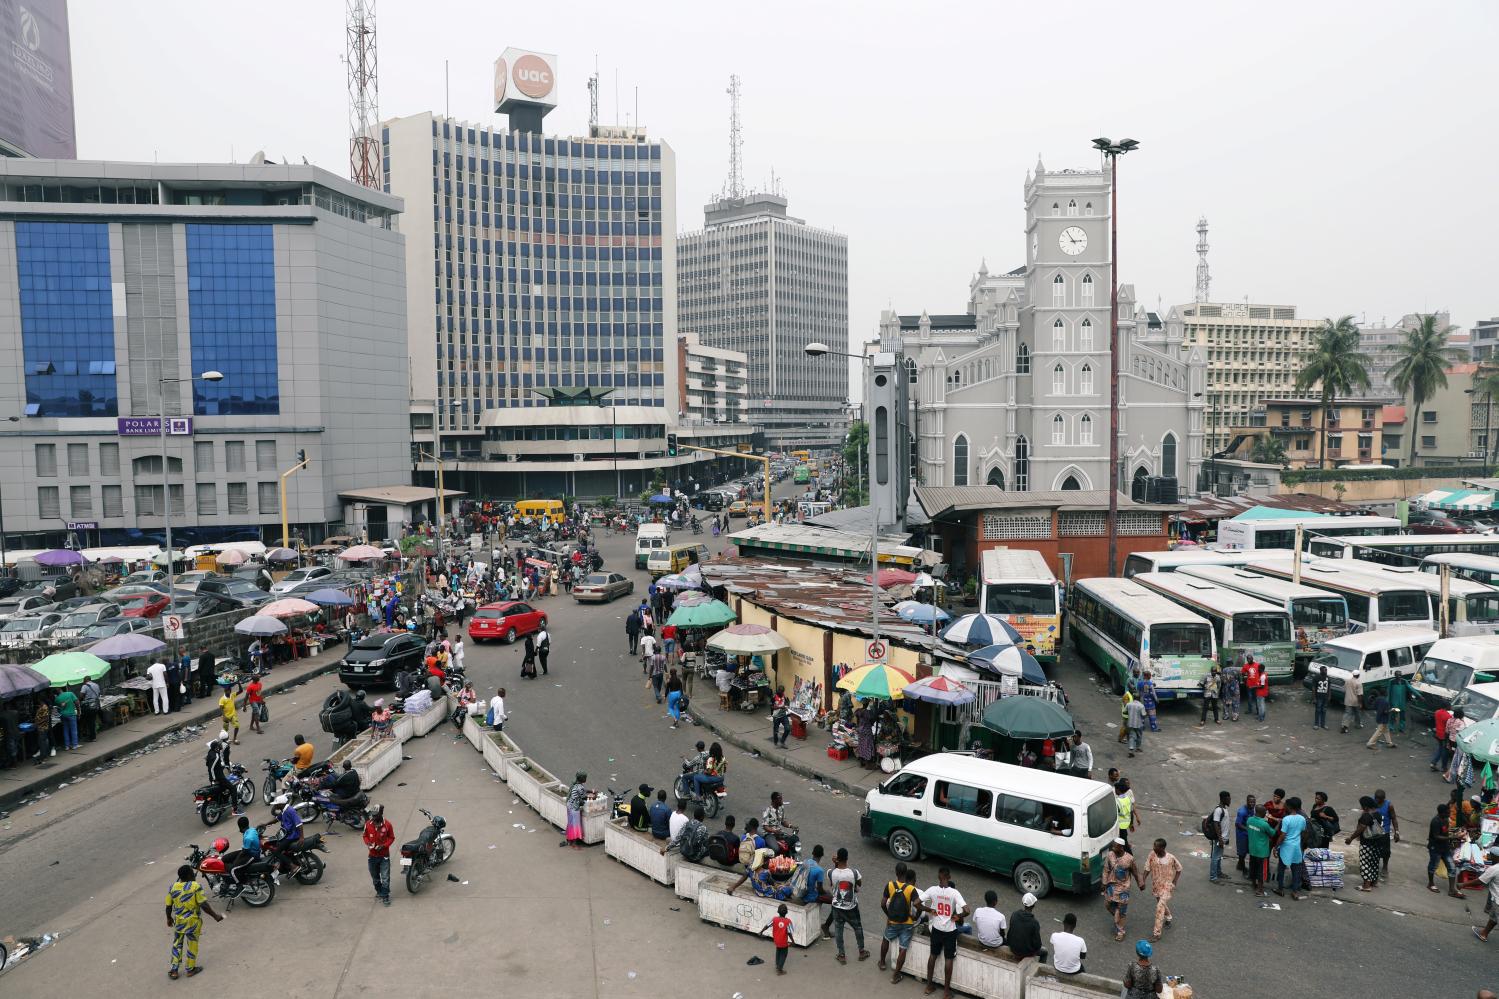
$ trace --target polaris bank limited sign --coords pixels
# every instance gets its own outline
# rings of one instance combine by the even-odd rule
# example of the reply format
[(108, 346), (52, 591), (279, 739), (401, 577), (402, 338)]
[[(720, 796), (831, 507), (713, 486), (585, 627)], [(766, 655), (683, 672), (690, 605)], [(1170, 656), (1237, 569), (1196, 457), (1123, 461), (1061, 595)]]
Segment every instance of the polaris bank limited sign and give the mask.
[[(117, 436), (162, 436), (161, 417), (117, 417)], [(170, 436), (185, 435), (193, 435), (193, 418), (188, 416), (166, 418), (166, 434)]]

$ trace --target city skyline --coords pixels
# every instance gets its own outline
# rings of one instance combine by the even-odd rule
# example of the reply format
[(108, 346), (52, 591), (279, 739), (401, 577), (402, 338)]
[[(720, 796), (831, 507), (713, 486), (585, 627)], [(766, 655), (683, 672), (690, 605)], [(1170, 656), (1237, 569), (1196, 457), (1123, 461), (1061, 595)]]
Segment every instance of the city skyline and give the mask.
[[(1499, 310), (1486, 293), (1482, 258), (1451, 242), (1453, 229), (1432, 220), (1432, 170), (1493, 162), (1499, 142), (1460, 111), (1469, 94), (1483, 92), (1481, 45), (1496, 11), (1475, 2), (1416, 13), (1393, 4), (1332, 4), (1297, 11), (1298, 22), (1240, 21), (1231, 13), (1174, 4), (1139, 13), (1072, 6), (1031, 9), (952, 8), (953, 16), (906, 24), (895, 7), (823, 8), (711, 30), (691, 8), (664, 8), (645, 23), (599, 4), (564, 22), (522, 9), (501, 15), (456, 1), (415, 7), (388, 2), (380, 6), (381, 118), (443, 110), (445, 81), (453, 117), (500, 127), (489, 102), (493, 58), (508, 44), (558, 53), (561, 103), (547, 130), (581, 135), (588, 125), (587, 79), (597, 52), (602, 78), (601, 121), (613, 123), (617, 69), (619, 121), (633, 121), (637, 86), (642, 124), (679, 153), (678, 219), (688, 219), (721, 188), (728, 171), (728, 73), (743, 76), (745, 174), (752, 188), (768, 187), (772, 169), (801, 214), (850, 237), (850, 325), (853, 342), (874, 337), (881, 308), (964, 302), (965, 288), (954, 275), (1019, 266), (1013, 250), (1023, 225), (1016, 198), (1039, 153), (1050, 170), (1097, 167), (1088, 141), (1096, 134), (1135, 136), (1142, 149), (1121, 165), (1121, 276), (1150, 308), (1192, 301), (1197, 217), (1211, 223), (1213, 299), (1288, 302), (1308, 317), (1351, 313), (1372, 323), (1409, 312), (1446, 310), (1464, 327)], [(201, 17), (149, 19), (91, 0), (71, 4), (79, 147), (82, 159), (248, 160), (255, 151), (346, 173), (347, 145), (341, 4), (297, 13), (302, 30), (293, 37), (275, 15), (235, 25), (235, 48), (214, 44)], [(1499, 193), (1477, 184), (1460, 196), (1467, 227), (1485, 232), (1499, 222)], [(142, 74), (132, 55), (147, 45), (173, 53), (173, 74)], [(472, 26), (461, 34), (423, 29), (457, 16)], [(1051, 38), (1049, 45), (1005, 45), (1005, 38)], [(1306, 66), (1307, 71), (1269, 75), (1267, 67)], [(801, 44), (784, 45), (789, 24)]]

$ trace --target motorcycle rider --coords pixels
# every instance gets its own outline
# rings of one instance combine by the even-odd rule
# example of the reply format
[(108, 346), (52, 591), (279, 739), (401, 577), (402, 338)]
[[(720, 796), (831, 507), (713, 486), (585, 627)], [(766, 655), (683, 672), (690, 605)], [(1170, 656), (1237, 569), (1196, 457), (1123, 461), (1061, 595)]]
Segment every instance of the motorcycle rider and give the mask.
[(796, 853), (799, 845), (798, 827), (787, 822), (785, 816), (782, 796), (779, 791), (771, 793), (770, 804), (762, 814), (761, 825), (766, 838), (783, 840), (791, 853)]
[(353, 769), (351, 761), (344, 760), (341, 773), (327, 775), (320, 783), (320, 787), (328, 792), (330, 802), (341, 810), (354, 806), (361, 795), (361, 784), (358, 772)]
[(289, 865), (288, 874), (293, 876), (300, 870), (300, 864), (293, 853), (284, 852), (287, 848), (300, 842), (303, 837), (303, 821), (296, 809), (290, 805), (288, 795), (282, 794), (271, 803), (272, 815), (279, 825), (282, 834), (275, 842), (283, 850), (283, 859)]
[(367, 704), (365, 691), (361, 689), (356, 692), (352, 704), (354, 725), (357, 733), (367, 730), (372, 724), (373, 709)]
[(238, 819), (238, 828), (241, 834), (241, 848), (236, 851), (225, 852), (229, 842), (223, 838), (216, 839), (213, 849), (220, 854), (231, 881), (237, 886), (242, 886), (239, 872), (262, 857), (262, 847), (259, 829), (251, 825), (247, 816), (241, 815)]
[(722, 786), (724, 782), (722, 777), (709, 772), (713, 756), (705, 749), (704, 742), (700, 740), (695, 745), (696, 752), (690, 761), (690, 769), (688, 776), (691, 781), (696, 796), (700, 798)]
[(242, 815), (243, 811), (229, 779), (230, 767), (230, 750), (227, 732), (221, 730), (217, 738), (210, 742), (205, 762), (207, 769), (209, 781), (231, 805), (233, 815)]

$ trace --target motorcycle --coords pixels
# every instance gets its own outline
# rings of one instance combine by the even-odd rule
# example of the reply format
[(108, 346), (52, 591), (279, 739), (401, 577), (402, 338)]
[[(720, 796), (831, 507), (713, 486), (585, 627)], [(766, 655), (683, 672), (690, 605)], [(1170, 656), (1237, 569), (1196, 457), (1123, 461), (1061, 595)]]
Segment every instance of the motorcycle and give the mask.
[(238, 882), (231, 874), (222, 855), (213, 851), (205, 851), (195, 844), (190, 844), (190, 853), (187, 860), (202, 877), (214, 898), (226, 900), (226, 910), (237, 900), (242, 900), (251, 907), (265, 907), (274, 899), (276, 886), (270, 862), (263, 859), (255, 861), (240, 869)]
[(433, 869), (447, 862), (456, 850), (456, 842), (453, 836), (446, 831), (446, 821), (440, 816), (436, 816), (424, 809), (419, 809), (429, 821), (415, 840), (403, 844), (400, 849), (400, 866), (404, 869), (406, 885), (410, 893), (417, 894)]
[(684, 760), (681, 773), (674, 783), (674, 795), (678, 802), (686, 801), (701, 806), (706, 817), (710, 819), (716, 816), (720, 807), (720, 799), (726, 797), (726, 788), (721, 786), (706, 793), (699, 793), (692, 778), (695, 771), (691, 760)]
[[(335, 822), (340, 822), (357, 831), (362, 831), (365, 821), (365, 807), (368, 803), (368, 795), (362, 791), (346, 804), (338, 803), (326, 790), (318, 789), (311, 792), (310, 796), (294, 805), (305, 822), (310, 819), (323, 818), (326, 823), (326, 827), (330, 832)], [(309, 816), (301, 806), (308, 803), (313, 807)]]
[(215, 825), (238, 804), (242, 809), (253, 803), (255, 796), (255, 783), (246, 776), (246, 768), (240, 764), (233, 764), (229, 771), (230, 786), (227, 790), (216, 784), (207, 784), (195, 790), (194, 798), (199, 816), (205, 826)]
[(325, 863), (318, 854), (328, 852), (322, 842), (322, 834), (307, 835), (304, 831), (303, 837), (295, 843), (286, 844), (279, 838), (265, 842), (263, 846), (264, 853), (277, 874), (290, 874), (293, 858), (297, 864), (297, 871), (291, 876), (299, 883), (305, 885), (316, 885), (321, 879), (325, 871)]
[[(268, 806), (280, 793), (280, 782), (287, 779), (293, 770), (290, 761), (263, 758), (262, 769), (265, 773), (262, 790), (262, 799)], [(304, 777), (321, 778), (332, 771), (332, 766), (327, 760), (310, 766)]]

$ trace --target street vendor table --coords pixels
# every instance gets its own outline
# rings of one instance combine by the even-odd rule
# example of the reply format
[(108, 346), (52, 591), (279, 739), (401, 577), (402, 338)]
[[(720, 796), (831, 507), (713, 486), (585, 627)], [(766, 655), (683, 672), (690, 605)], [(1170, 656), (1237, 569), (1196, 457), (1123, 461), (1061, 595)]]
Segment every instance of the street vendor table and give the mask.
[(136, 715), (144, 714), (149, 710), (151, 685), (150, 678), (146, 676), (130, 677), (116, 686), (128, 700), (130, 715)]
[(770, 683), (763, 672), (756, 671), (751, 673), (741, 673), (736, 675), (729, 685), (739, 693), (742, 704), (747, 706), (745, 710), (750, 710), (769, 700), (771, 689)]

